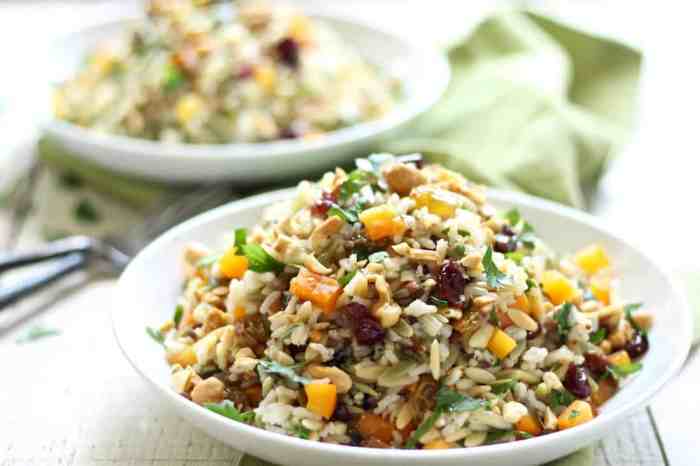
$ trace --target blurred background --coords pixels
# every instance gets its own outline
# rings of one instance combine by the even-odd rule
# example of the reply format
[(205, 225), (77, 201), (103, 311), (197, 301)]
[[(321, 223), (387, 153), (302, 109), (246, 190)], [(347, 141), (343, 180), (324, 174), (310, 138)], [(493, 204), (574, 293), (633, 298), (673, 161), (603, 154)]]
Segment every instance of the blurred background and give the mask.
[[(526, 8), (592, 34), (612, 38), (641, 51), (643, 57), (639, 93), (639, 107), (632, 136), (611, 162), (588, 206), (592, 213), (670, 268), (692, 297), (700, 285), (700, 247), (694, 243), (700, 227), (697, 205), (700, 200), (697, 113), (700, 102), (700, 67), (696, 47), (700, 43), (699, 8), (694, 2), (644, 2), (597, 0), (557, 1), (441, 0), (295, 0), (300, 7), (309, 5), (359, 19), (441, 48), (470, 33), (482, 20), (505, 8)], [(16, 435), (0, 435), (0, 465), (39, 464), (161, 464), (235, 464), (237, 457), (222, 445), (184, 426), (168, 428), (189, 442), (186, 449), (161, 440), (160, 427), (175, 422), (147, 395), (134, 406), (125, 398), (130, 386), (140, 393), (144, 391), (136, 377), (116, 352), (97, 362), (85, 355), (85, 348), (101, 344), (101, 338), (88, 337), (83, 346), (69, 348), (61, 355), (111, 367), (98, 383), (78, 388), (64, 381), (80, 374), (65, 374), (66, 369), (43, 367), (44, 353), (39, 349), (14, 345), (27, 323), (43, 320), (57, 322), (82, 316), (97, 326), (107, 326), (107, 319), (93, 315), (109, 300), (110, 280), (85, 285), (77, 278), (48, 295), (35, 299), (14, 314), (23, 316), (21, 323), (0, 313), (0, 351), (8, 355), (14, 370), (35, 376), (33, 368), (40, 367), (45, 375), (39, 376), (47, 392), (59, 390), (67, 401), (63, 408), (58, 397), (54, 412), (39, 413), (29, 406), (0, 415), (13, 421)], [(46, 82), (42, 73), (50, 45), (65, 34), (109, 20), (141, 15), (143, 2), (94, 0), (70, 1), (1, 0), (0, 5), (0, 138), (0, 192), (22, 179), (31, 163), (40, 125), (44, 118), (41, 98), (36, 86)], [(681, 376), (628, 426), (597, 449), (594, 464), (636, 465), (669, 464), (676, 466), (698, 464), (692, 449), (696, 443), (692, 421), (700, 416), (695, 394), (700, 384), (700, 364), (692, 359)], [(0, 239), (12, 233), (17, 238), (14, 246), (30, 247), (44, 240), (29, 220), (23, 231), (15, 231), (11, 212), (0, 207)], [(81, 398), (97, 403), (96, 390), (107, 382), (123, 387), (118, 393), (113, 387), (105, 393), (130, 409), (113, 415), (116, 421), (111, 427), (99, 423), (113, 407), (82, 405)], [(45, 418), (45, 423), (37, 427), (21, 422), (25, 412)], [(13, 395), (0, 389), (0, 406), (9, 406)], [(67, 300), (64, 292), (78, 289), (81, 293)], [(76, 419), (75, 426), (60, 420), (61, 416)]]

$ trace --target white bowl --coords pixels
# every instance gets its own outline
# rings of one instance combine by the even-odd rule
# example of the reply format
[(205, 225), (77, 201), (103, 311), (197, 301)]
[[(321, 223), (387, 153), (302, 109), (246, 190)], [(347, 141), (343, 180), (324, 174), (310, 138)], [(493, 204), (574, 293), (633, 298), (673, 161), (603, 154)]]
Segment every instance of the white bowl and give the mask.
[(144, 327), (157, 325), (171, 316), (184, 279), (179, 257), (186, 244), (194, 240), (223, 247), (222, 239), (236, 228), (254, 225), (263, 207), (291, 196), (292, 191), (284, 190), (261, 195), (224, 206), (194, 218), (171, 230), (142, 251), (130, 264), (120, 279), (117, 292), (117, 303), (112, 312), (115, 334), (124, 353), (134, 367), (180, 415), (211, 435), (240, 450), (282, 465), (324, 466), (330, 464), (400, 466), (418, 465), (429, 466), (474, 464), (479, 465), (520, 465), (541, 464), (587, 445), (600, 438), (646, 404), (650, 399), (680, 368), (690, 347), (692, 323), (689, 308), (668, 275), (640, 251), (608, 231), (595, 219), (585, 213), (521, 194), (490, 191), (490, 199), (499, 208), (516, 207), (550, 245), (560, 251), (571, 251), (593, 242), (599, 242), (606, 248), (622, 278), (622, 295), (630, 300), (645, 302), (645, 309), (654, 313), (655, 322), (650, 334), (650, 349), (643, 361), (644, 367), (614, 398), (604, 405), (599, 416), (579, 427), (519, 442), (464, 449), (433, 451), (371, 449), (318, 443), (285, 436), (235, 422), (202, 408), (175, 393), (170, 386), (169, 369), (161, 349), (145, 334)]
[[(200, 144), (169, 144), (141, 139), (100, 133), (51, 117), (45, 128), (46, 132), (74, 154), (119, 172), (168, 181), (195, 182), (222, 180), (242, 181), (249, 183), (280, 180), (292, 176), (310, 176), (348, 161), (389, 137), (417, 116), (430, 108), (442, 95), (449, 81), (450, 69), (444, 53), (437, 50), (363, 24), (326, 15), (309, 13), (313, 17), (324, 22), (334, 29), (344, 41), (359, 51), (364, 58), (401, 81), (403, 88), (403, 96), (397, 106), (382, 118), (330, 132), (315, 140), (283, 140), (266, 143)], [(56, 46), (49, 57), (49, 81), (59, 83), (73, 76), (89, 50), (124, 33), (135, 20), (123, 20), (90, 28), (70, 36)], [(45, 102), (51, 102), (47, 95)]]

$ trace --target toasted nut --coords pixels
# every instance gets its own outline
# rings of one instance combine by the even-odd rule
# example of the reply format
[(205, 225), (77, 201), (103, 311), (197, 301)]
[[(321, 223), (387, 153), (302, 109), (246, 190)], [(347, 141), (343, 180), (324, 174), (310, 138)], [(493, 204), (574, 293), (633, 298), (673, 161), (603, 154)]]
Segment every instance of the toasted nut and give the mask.
[(411, 165), (400, 163), (395, 163), (390, 165), (389, 165), (383, 170), (383, 174), (391, 190), (402, 196), (408, 195), (412, 189), (426, 183), (427, 180), (420, 170)]
[(652, 327), (653, 323), (653, 315), (649, 313), (645, 312), (638, 312), (633, 315), (632, 319), (636, 325), (644, 330), (648, 330)]
[(352, 386), (352, 380), (349, 375), (342, 370), (336, 367), (331, 367), (316, 365), (312, 365), (307, 368), (307, 371), (312, 378), (319, 379), (328, 378), (336, 387), (337, 393), (343, 394), (348, 392)]
[(623, 329), (619, 329), (609, 335), (608, 340), (610, 342), (612, 349), (619, 349), (624, 347), (627, 342), (627, 338)]
[(222, 381), (214, 377), (209, 377), (196, 385), (192, 391), (191, 395), (192, 401), (199, 404), (210, 403), (216, 403), (222, 401), (224, 398), (224, 385)]
[(309, 238), (309, 243), (312, 249), (316, 252), (321, 252), (326, 247), (331, 236), (337, 233), (342, 229), (344, 222), (338, 216), (332, 215), (314, 229)]
[(529, 315), (522, 311), (517, 309), (508, 309), (508, 315), (515, 324), (519, 327), (528, 331), (537, 331), (538, 325), (536, 321), (532, 319)]

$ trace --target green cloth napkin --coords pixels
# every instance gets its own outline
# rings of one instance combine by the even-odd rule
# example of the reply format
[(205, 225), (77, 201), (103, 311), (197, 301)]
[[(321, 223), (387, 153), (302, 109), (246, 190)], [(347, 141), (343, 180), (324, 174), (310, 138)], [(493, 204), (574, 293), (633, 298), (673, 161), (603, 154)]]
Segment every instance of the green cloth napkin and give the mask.
[[(590, 35), (541, 16), (529, 13), (507, 12), (488, 18), (466, 37), (454, 42), (449, 52), (453, 76), (447, 93), (432, 110), (418, 119), (402, 136), (377, 149), (399, 153), (422, 152), (431, 159), (463, 173), (472, 180), (503, 188), (519, 190), (581, 208), (586, 206), (586, 194), (594, 188), (610, 158), (620, 146), (631, 129), (637, 105), (637, 91), (641, 60), (640, 53), (614, 41)], [(178, 193), (176, 189), (164, 185), (117, 175), (73, 157), (49, 141), (43, 140), (39, 146), (40, 158), (48, 168), (42, 176), (37, 200), (39, 218), (50, 235), (78, 232), (95, 235), (108, 234), (111, 229), (135, 223), (148, 207)], [(589, 447), (553, 463), (560, 466), (590, 466), (593, 461), (593, 448)], [(249, 466), (268, 464), (247, 455), (240, 464)]]

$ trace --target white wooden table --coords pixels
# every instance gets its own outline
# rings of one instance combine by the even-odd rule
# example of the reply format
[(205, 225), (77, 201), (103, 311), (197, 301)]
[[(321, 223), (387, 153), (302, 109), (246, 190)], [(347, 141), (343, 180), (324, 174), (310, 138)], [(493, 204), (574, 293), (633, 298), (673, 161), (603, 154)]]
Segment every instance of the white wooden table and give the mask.
[[(239, 454), (184, 423), (165, 408), (120, 355), (111, 331), (108, 313), (115, 282), (90, 271), (68, 279), (0, 314), (0, 353), (3, 361), (0, 394), (0, 465), (237, 465)], [(533, 2), (539, 8), (561, 14), (585, 26), (623, 37), (640, 45), (646, 54), (642, 116), (638, 134), (605, 178), (593, 212), (678, 271), (700, 266), (700, 249), (695, 238), (700, 226), (697, 205), (700, 197), (694, 141), (698, 122), (693, 112), (699, 103), (700, 64), (683, 60), (693, 55), (699, 33), (692, 12), (667, 8), (662, 13), (636, 3), (630, 6), (592, 1), (565, 8), (557, 1)], [(700, 385), (700, 360), (694, 358), (679, 377), (656, 398), (650, 407), (641, 410), (596, 448), (595, 465), (698, 465), (696, 419), (700, 419), (700, 405), (695, 397)], [(12, 66), (32, 68), (31, 47), (39, 47), (56, 34), (115, 15), (138, 11), (138, 7), (127, 3), (87, 2), (23, 2), (0, 3), (0, 52)], [(448, 1), (430, 2), (429, 12), (420, 2), (402, 3), (404, 18), (391, 24), (428, 34), (419, 27), (430, 13), (435, 31), (445, 31), (477, 18), (471, 11), (447, 10)], [(392, 1), (365, 1), (334, 4), (350, 14), (373, 12), (374, 19), (386, 18)], [(17, 346), (15, 339), (37, 322), (60, 329), (62, 335)], [(11, 248), (29, 248), (41, 241), (37, 224), (29, 219)], [(33, 137), (32, 122), (26, 116), (0, 123), (0, 128), (12, 128), (22, 140)], [(0, 245), (14, 226), (8, 212), (0, 209)], [(14, 75), (3, 88), (22, 89), (21, 75)], [(470, 3), (469, 9), (489, 8), (485, 2)], [(21, 279), (21, 275), (3, 276), (4, 282)], [(0, 168), (0, 181), (10, 171)]]

